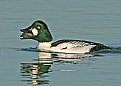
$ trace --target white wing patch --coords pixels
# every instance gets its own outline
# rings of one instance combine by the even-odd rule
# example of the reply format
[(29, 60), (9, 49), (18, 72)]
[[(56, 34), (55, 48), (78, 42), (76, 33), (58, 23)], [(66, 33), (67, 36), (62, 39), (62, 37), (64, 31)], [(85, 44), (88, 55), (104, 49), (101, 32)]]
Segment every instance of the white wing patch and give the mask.
[(38, 30), (35, 28), (33, 28), (32, 31), (33, 35), (37, 36), (38, 34)]

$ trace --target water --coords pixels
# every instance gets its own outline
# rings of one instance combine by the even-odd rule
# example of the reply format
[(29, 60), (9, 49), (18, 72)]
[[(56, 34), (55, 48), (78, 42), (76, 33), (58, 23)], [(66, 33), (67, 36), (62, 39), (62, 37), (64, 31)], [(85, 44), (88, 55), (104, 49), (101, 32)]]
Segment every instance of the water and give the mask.
[[(55, 40), (62, 39), (62, 38), (67, 39), (81, 39), (94, 41), (103, 43), (110, 46), (117, 46), (117, 47), (121, 46), (121, 41), (120, 37), (121, 29), (121, 0), (59, 0), (35, 0), (37, 1), (29, 0), (0, 0), (0, 58), (0, 86), (31, 86), (35, 85), (46, 86), (76, 86), (80, 85), (87, 86), (120, 86), (121, 84), (121, 54), (119, 53), (104, 53), (97, 55), (92, 56), (88, 55), (74, 55), (70, 55), (64, 54), (58, 55), (32, 51), (20, 50), (24, 48), (36, 47), (37, 42), (30, 40), (25, 40), (23, 41), (19, 39), (20, 29), (26, 27), (36, 20), (39, 19), (46, 21), (50, 29)], [(67, 59), (63, 57), (73, 57), (73, 59)], [(74, 58), (79, 57), (78, 60)]]

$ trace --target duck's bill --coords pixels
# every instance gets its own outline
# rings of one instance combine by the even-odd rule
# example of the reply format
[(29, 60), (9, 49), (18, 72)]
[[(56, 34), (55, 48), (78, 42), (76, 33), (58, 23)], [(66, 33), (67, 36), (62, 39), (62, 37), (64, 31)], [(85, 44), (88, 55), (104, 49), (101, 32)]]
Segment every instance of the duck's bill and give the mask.
[(22, 35), (20, 35), (20, 38), (23, 39), (32, 39), (33, 37), (32, 33), (22, 33)]
[(32, 33), (29, 29), (21, 29), (20, 31), (23, 33), (20, 35), (20, 39), (33, 39), (34, 37)]

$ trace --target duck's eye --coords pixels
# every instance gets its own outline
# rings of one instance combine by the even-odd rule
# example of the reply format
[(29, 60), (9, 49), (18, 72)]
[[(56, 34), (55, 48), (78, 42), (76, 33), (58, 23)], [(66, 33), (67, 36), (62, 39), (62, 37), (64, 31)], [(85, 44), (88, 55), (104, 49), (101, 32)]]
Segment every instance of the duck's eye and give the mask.
[(37, 29), (41, 29), (41, 27), (39, 26), (37, 26)]

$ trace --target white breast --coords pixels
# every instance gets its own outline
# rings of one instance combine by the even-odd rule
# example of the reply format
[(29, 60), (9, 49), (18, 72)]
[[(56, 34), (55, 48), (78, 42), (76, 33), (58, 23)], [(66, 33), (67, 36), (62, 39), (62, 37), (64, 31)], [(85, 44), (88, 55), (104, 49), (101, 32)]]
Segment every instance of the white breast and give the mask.
[(38, 47), (38, 49), (44, 51), (42, 50), (46, 51), (44, 50), (50, 50), (51, 44), (51, 42), (42, 42), (38, 43), (37, 49)]

